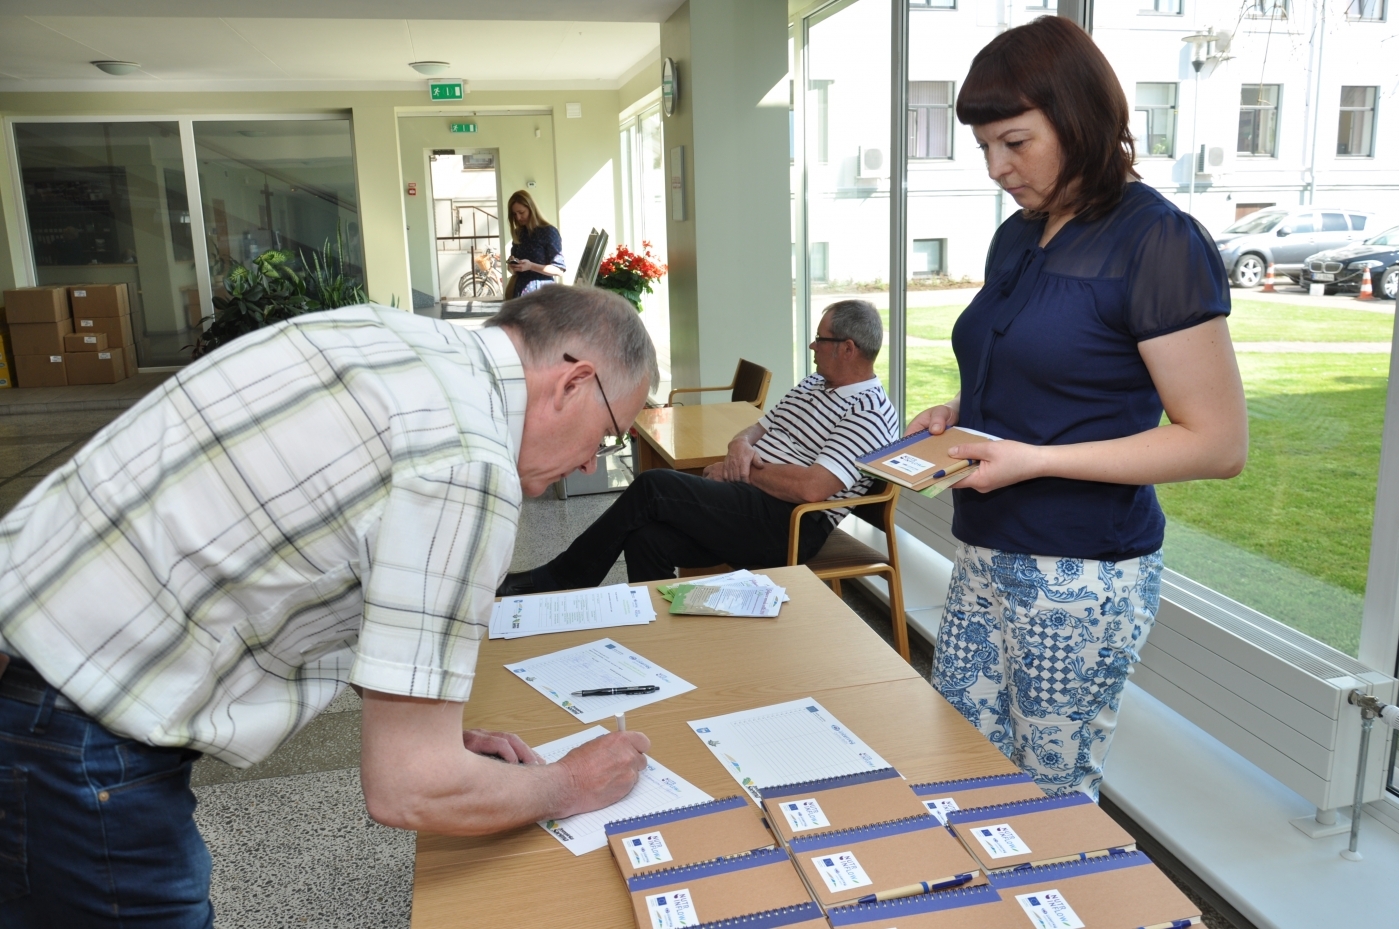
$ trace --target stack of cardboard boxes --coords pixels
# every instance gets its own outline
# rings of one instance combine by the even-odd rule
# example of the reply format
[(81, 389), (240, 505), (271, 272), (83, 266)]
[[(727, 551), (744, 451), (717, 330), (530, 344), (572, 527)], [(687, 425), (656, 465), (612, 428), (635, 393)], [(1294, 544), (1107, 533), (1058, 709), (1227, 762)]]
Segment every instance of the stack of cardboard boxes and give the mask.
[(14, 386), (41, 387), (116, 383), (136, 373), (136, 359), (126, 283), (34, 287), (5, 291), (4, 296), (15, 360)]

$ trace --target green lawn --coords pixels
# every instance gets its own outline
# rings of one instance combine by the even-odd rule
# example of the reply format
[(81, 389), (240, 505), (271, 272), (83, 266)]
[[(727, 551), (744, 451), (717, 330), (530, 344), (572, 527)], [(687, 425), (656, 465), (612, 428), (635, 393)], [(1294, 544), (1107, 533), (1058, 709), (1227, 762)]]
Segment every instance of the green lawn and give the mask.
[[(1387, 354), (1241, 352), (1239, 360), (1249, 406), (1251, 442), (1248, 466), (1232, 481), (1201, 481), (1157, 487), (1170, 524), (1165, 549), (1167, 565), (1352, 655), (1356, 653), (1367, 570), (1389, 361)], [(1237, 300), (1229, 323), (1235, 342), (1390, 342), (1395, 317), (1389, 313)], [(950, 347), (909, 346), (907, 404), (910, 415), (953, 396), (958, 388), (958, 371)], [(909, 334), (922, 339), (946, 340), (962, 306), (909, 308)]]

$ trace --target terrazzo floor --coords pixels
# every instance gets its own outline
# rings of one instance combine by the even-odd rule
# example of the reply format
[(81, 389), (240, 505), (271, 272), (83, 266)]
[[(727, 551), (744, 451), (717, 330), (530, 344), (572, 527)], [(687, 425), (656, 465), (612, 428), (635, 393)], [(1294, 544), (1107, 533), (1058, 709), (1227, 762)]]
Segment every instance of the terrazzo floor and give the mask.
[[(265, 761), (243, 771), (206, 758), (196, 764), (192, 781), (199, 801), (196, 819), (214, 858), (212, 893), (216, 929), (271, 929), (275, 927), (332, 927), (336, 929), (406, 929), (410, 923), (415, 834), (380, 826), (368, 819), (359, 785), (360, 701), (352, 691), (346, 691), (322, 714)], [(0, 416), (0, 516), (121, 411), (87, 409)], [(531, 569), (558, 554), (614, 500), (611, 494), (555, 499), (550, 495), (526, 501), (511, 570)], [(845, 584), (843, 600), (887, 642), (893, 643), (887, 609), (854, 584)], [(1180, 868), (1178, 883), (1202, 905), (1208, 929), (1251, 929), (1240, 919), (1229, 920), (1211, 904), (1218, 900), (1205, 887), (1203, 897), (1192, 889), (1196, 879)], [(931, 667), (931, 648), (916, 635), (911, 637), (912, 664), (926, 678)], [(625, 565), (619, 560), (606, 583), (625, 581)], [(1134, 823), (1122, 823), (1135, 834)]]

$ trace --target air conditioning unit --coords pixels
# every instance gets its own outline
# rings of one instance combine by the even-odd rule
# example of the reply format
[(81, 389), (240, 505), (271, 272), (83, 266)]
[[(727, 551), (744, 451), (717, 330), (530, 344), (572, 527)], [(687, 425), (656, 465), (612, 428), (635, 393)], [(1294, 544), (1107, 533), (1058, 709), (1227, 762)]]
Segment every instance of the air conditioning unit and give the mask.
[(886, 178), (890, 177), (889, 160), (889, 153), (887, 147), (861, 146), (858, 151), (857, 177), (861, 179), (873, 179)]

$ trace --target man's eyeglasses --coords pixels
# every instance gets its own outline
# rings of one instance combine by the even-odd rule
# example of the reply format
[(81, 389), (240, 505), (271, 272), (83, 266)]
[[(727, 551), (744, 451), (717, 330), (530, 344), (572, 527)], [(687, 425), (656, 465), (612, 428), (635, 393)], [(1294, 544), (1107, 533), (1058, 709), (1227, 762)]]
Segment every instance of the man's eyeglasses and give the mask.
[[(620, 429), (616, 419), (596, 371), (594, 377), (614, 427), (614, 437), (617, 441), (616, 444), (608, 444), (605, 440), (600, 443), (596, 452), (597, 457), (607, 456), (619, 453), (627, 446), (627, 433)], [(566, 353), (562, 356), (567, 363), (578, 363), (577, 359)]]
[(825, 337), (815, 336), (812, 341), (816, 343), (828, 342), (831, 343), (842, 343), (849, 340), (844, 338)]

